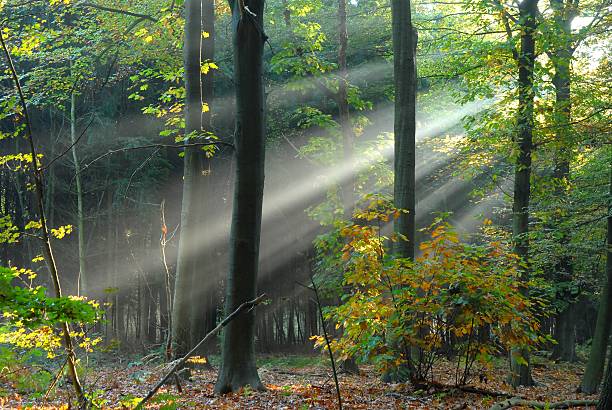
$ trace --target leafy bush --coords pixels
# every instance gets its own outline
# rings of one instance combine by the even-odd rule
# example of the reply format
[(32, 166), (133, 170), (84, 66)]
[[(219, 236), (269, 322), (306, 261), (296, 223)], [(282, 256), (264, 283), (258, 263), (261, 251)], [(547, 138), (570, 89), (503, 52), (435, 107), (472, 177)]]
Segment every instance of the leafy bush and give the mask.
[[(493, 241), (481, 245), (462, 242), (452, 227), (441, 218), (437, 219), (429, 229), (431, 239), (420, 244), (421, 255), (414, 261), (393, 257), (387, 249), (391, 243), (406, 239), (394, 234), (388, 237), (382, 234), (383, 226), (400, 215), (401, 211), (394, 208), (383, 198), (371, 196), (365, 209), (355, 211), (354, 220), (358, 222), (339, 229), (345, 243), (341, 253), (334, 256), (344, 268), (343, 281), (345, 292), (341, 306), (326, 308), (325, 316), (336, 323), (336, 328), (343, 328), (342, 336), (333, 341), (332, 348), (341, 358), (358, 357), (373, 362), (382, 373), (404, 369), (412, 381), (423, 381), (429, 376), (437, 359), (450, 348), (459, 357), (455, 373), (455, 383), (466, 384), (474, 364), (488, 365), (494, 355), (502, 351), (510, 351), (511, 346), (533, 346), (546, 339), (538, 335), (539, 325), (534, 314), (545, 302), (524, 295), (517, 267), (520, 262), (502, 241)], [(324, 338), (316, 336), (316, 346), (325, 346)]]
[[(0, 311), (2, 315), (2, 324), (0, 328), (0, 343), (9, 343), (26, 349), (35, 348), (41, 348), (46, 350), (49, 356), (53, 356), (53, 351), (60, 346), (61, 337), (55, 332), (55, 326), (64, 322), (82, 325), (92, 324), (99, 320), (101, 312), (97, 303), (81, 297), (70, 296), (57, 298), (47, 296), (45, 287), (32, 285), (36, 274), (32, 270), (0, 267)], [(74, 337), (80, 337), (79, 346), (88, 349), (99, 341), (88, 337), (84, 331), (73, 332)]]
[(16, 391), (21, 394), (28, 394), (34, 397), (42, 395), (53, 378), (53, 374), (41, 365), (39, 358), (44, 356), (44, 351), (37, 349), (32, 349), (19, 355), (15, 350), (0, 346), (0, 380), (4, 383), (14, 386)]

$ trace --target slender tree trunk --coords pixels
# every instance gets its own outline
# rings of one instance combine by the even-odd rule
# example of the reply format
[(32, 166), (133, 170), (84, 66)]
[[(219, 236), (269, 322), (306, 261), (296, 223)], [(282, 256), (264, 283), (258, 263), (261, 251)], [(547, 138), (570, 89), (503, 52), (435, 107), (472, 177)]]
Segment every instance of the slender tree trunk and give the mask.
[(78, 294), (87, 295), (89, 285), (86, 270), (85, 243), (84, 218), (83, 205), (83, 193), (79, 159), (77, 151), (76, 130), (76, 92), (71, 92), (70, 107), (70, 137), (72, 146), (71, 151), (74, 168), (75, 182), (77, 201), (77, 230), (78, 252), (79, 269), (78, 278)]
[[(192, 306), (194, 302), (191, 298), (194, 293), (193, 288), (197, 283), (202, 284), (196, 278), (200, 276), (199, 272), (202, 268), (198, 262), (198, 254), (202, 251), (198, 245), (204, 239), (197, 236), (200, 231), (198, 212), (201, 212), (198, 193), (200, 189), (202, 165), (202, 154), (197, 147), (190, 147), (185, 149), (184, 168), (183, 197), (181, 215), (181, 233), (179, 241), (179, 245), (172, 317), (172, 356), (177, 357), (183, 357), (191, 348)], [(185, 0), (185, 36), (183, 49), (185, 78), (185, 133), (187, 139), (194, 133), (201, 131), (202, 111), (201, 82), (201, 0)]]
[[(336, 96), (339, 113), (339, 123), (341, 128), (343, 147), (344, 162), (350, 170), (341, 184), (342, 198), (343, 207), (345, 218), (350, 221), (353, 217), (353, 213), (356, 200), (356, 171), (354, 153), (354, 140), (355, 138), (350, 117), (348, 97), (348, 74), (346, 54), (347, 54), (348, 42), (346, 0), (338, 0), (338, 76), (338, 92)], [(352, 374), (359, 374), (359, 369), (354, 357), (350, 357), (340, 363), (340, 368), (345, 371)]]
[[(575, 15), (575, 8), (573, 1), (557, 0), (551, 0), (551, 5), (554, 10), (554, 17), (560, 46), (552, 56), (552, 60), (555, 72), (552, 82), (555, 88), (555, 119), (557, 134), (556, 139), (558, 145), (556, 155), (554, 177), (556, 181), (555, 196), (558, 201), (563, 201), (567, 195), (567, 191), (563, 188), (570, 178), (570, 158), (573, 145), (571, 131), (571, 77), (570, 69), (573, 56), (571, 25)], [(557, 343), (554, 347), (552, 357), (564, 361), (572, 361), (576, 360), (575, 349), (575, 327), (574, 318), (575, 302), (572, 295), (565, 295), (570, 300), (566, 300), (567, 306), (559, 312), (556, 319), (555, 336)], [(563, 215), (556, 215), (556, 226), (562, 230), (559, 242), (561, 252), (558, 262), (555, 267), (555, 279), (559, 282), (571, 282), (573, 277), (573, 267), (571, 256), (567, 250), (571, 234), (562, 228), (563, 224)]]
[[(536, 20), (538, 0), (524, 0), (519, 4), (520, 19), (522, 23), (521, 38), (521, 48), (518, 61), (519, 77), (519, 101), (517, 123), (517, 143), (519, 151), (515, 166), (514, 196), (513, 205), (513, 233), (514, 251), (519, 257), (521, 261), (521, 280), (525, 282), (529, 281), (529, 268), (524, 266), (528, 264), (529, 248), (529, 224), (529, 205), (531, 193), (531, 187), (530, 180), (531, 174), (534, 101), (535, 95), (533, 85), (533, 76), (535, 64), (535, 39), (534, 35), (537, 25)], [(514, 387), (521, 385), (532, 385), (532, 381), (529, 362), (529, 351), (525, 346), (511, 350), (511, 383)], [(519, 357), (525, 360), (528, 364), (520, 363)], [(527, 294), (527, 288), (523, 287), (524, 291)]]
[[(193, 277), (201, 279), (195, 281), (192, 287), (194, 291), (191, 316), (192, 346), (196, 345), (202, 338), (216, 326), (216, 314), (217, 304), (216, 291), (217, 273), (214, 268), (214, 243), (207, 234), (206, 238), (198, 238), (198, 243), (203, 243), (203, 248), (199, 249), (195, 257), (200, 271)], [(212, 180), (212, 165), (210, 159), (201, 157), (202, 168), (198, 172), (198, 188), (200, 208), (198, 214), (198, 232), (208, 232), (210, 227), (209, 221), (210, 217), (208, 212), (212, 213), (214, 209), (214, 196)], [(205, 64), (213, 62), (215, 49), (215, 0), (201, 0), (202, 4), (201, 21), (201, 27), (209, 35), (201, 39), (201, 58)], [(201, 119), (203, 131), (212, 132), (211, 115), (211, 110), (214, 88), (214, 70), (210, 70), (201, 75), (201, 94), (204, 103), (208, 104), (208, 110), (203, 110)], [(209, 346), (203, 346), (202, 351), (196, 353), (202, 356)]]
[[(23, 112), (26, 128), (26, 135), (33, 162), (31, 165), (36, 197), (36, 203), (41, 225), (41, 229), (43, 248), (43, 254), (51, 279), (55, 293), (55, 297), (62, 298), (62, 290), (60, 281), (60, 277), (51, 243), (51, 239), (45, 213), (44, 183), (43, 174), (39, 163), (32, 130), (32, 126), (25, 97), (22, 90), (18, 75), (0, 28), (0, 44), (4, 52), (15, 87), (17, 91)], [(73, 387), (79, 403), (79, 406), (85, 408), (87, 404), (87, 399), (77, 371), (77, 358), (75, 352), (70, 328), (68, 322), (61, 323), (63, 341), (67, 367)]]
[[(47, 174), (47, 189), (45, 193), (45, 211), (47, 216), (48, 222), (50, 226), (54, 226), (54, 214), (53, 199), (55, 195), (55, 176), (54, 167), (49, 167)], [(52, 109), (49, 107), (50, 138), (50, 145), (49, 158), (55, 158), (55, 145), (53, 139), (55, 132), (55, 122)]]
[[(244, 302), (254, 299), (256, 295), (263, 199), (265, 148), (265, 111), (263, 77), (263, 48), (266, 37), (263, 31), (264, 0), (231, 0), (234, 56), (234, 76), (236, 95), (236, 119), (234, 141), (236, 168), (233, 210), (230, 240), (230, 265), (226, 285), (225, 310), (227, 316)], [(219, 393), (226, 393), (238, 390), (246, 385), (258, 390), (264, 389), (257, 372), (254, 351), (255, 319), (253, 310), (240, 316), (225, 328), (222, 347), (222, 359), (215, 391)]]
[[(595, 331), (592, 341), (589, 358), (581, 384), (581, 391), (588, 394), (594, 393), (597, 389), (602, 378), (612, 324), (612, 217), (612, 201), (609, 202), (607, 224), (606, 277), (606, 283), (601, 296), (598, 312)], [(612, 199), (612, 166), (610, 172), (610, 194)]]
[(346, 219), (352, 219), (355, 202), (356, 176), (354, 153), (354, 134), (350, 118), (348, 98), (348, 75), (346, 55), (347, 54), (348, 42), (346, 0), (338, 0), (338, 73), (339, 77), (337, 99), (339, 114), (339, 121), (342, 135), (344, 162), (352, 169), (347, 175), (341, 186), (343, 206)]

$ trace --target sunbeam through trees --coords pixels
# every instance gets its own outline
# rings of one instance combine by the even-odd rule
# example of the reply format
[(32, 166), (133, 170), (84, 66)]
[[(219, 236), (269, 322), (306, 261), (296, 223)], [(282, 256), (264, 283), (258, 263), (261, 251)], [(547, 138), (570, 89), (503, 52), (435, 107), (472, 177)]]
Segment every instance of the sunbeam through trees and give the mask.
[(444, 1), (398, 0), (142, 0), (0, 0), (0, 408), (81, 409), (244, 409), (447, 409), (592, 408), (612, 410), (612, 73), (611, 0), (468, 0)]

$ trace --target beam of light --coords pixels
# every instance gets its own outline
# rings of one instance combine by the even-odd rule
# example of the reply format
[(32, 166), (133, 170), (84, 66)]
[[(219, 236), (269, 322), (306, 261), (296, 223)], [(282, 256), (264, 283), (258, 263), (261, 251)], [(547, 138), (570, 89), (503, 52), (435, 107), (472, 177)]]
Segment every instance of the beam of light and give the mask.
[[(296, 182), (289, 187), (281, 184), (267, 184), (264, 197), (262, 237), (262, 252), (261, 260), (270, 260), (270, 256), (279, 261), (285, 260), (300, 249), (311, 246), (310, 240), (295, 243), (294, 249), (282, 251), (282, 247), (289, 244), (280, 239), (273, 246), (269, 246), (270, 238), (282, 238), (282, 236), (271, 236), (267, 233), (270, 228), (270, 223), (279, 212), (287, 215), (285, 222), (294, 220), (298, 221), (304, 218), (291, 218), (292, 211), (303, 215), (304, 205), (315, 198), (322, 197), (329, 188), (341, 183), (354, 175), (365, 170), (380, 159), (368, 161), (361, 161), (355, 165), (342, 162), (326, 169), (322, 179), (314, 178), (312, 173), (306, 172), (302, 175), (296, 175)], [(212, 249), (217, 243), (227, 243), (229, 237), (228, 220), (230, 213), (223, 210), (212, 210), (206, 216), (208, 220), (206, 226), (187, 250), (187, 256), (191, 257), (208, 249)], [(435, 136), (458, 125), (464, 116), (476, 114), (492, 104), (490, 99), (467, 104), (419, 127), (417, 133), (417, 142)], [(315, 221), (310, 224), (278, 224), (285, 229), (293, 231), (294, 237), (311, 238), (319, 227)], [(438, 165), (445, 162), (435, 161), (429, 156), (417, 164), (417, 172), (420, 178), (424, 177)], [(146, 272), (160, 270), (159, 261), (149, 258), (142, 262), (142, 270)], [(389, 105), (371, 114), (375, 118), (392, 117), (393, 106)], [(390, 160), (393, 156), (393, 144), (389, 143), (382, 151), (384, 159)], [(203, 282), (202, 286), (214, 286), (217, 284)], [(393, 122), (382, 122), (391, 128)], [(441, 195), (441, 190), (436, 190), (435, 195)], [(426, 208), (422, 204), (423, 213)]]
[(482, 220), (481, 216), (492, 219), (496, 210), (503, 208), (505, 206), (505, 202), (503, 198), (505, 192), (512, 189), (512, 181), (507, 180), (501, 185), (503, 186), (497, 188), (486, 197), (478, 201), (475, 205), (463, 210), (466, 212), (458, 212), (453, 216), (453, 221), (458, 231), (466, 233), (474, 232), (478, 226), (482, 225)]

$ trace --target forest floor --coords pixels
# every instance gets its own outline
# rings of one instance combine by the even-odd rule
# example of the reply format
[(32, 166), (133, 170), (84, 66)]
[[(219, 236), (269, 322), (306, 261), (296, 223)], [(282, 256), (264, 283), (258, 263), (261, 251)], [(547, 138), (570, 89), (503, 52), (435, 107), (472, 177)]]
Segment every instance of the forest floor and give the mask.
[[(507, 373), (501, 363), (486, 374), (486, 380), (478, 377), (464, 389), (453, 388), (455, 365), (446, 361), (438, 364), (434, 373), (435, 384), (425, 389), (416, 389), (408, 384), (384, 384), (371, 367), (363, 366), (360, 375), (339, 374), (339, 379), (344, 409), (486, 409), (495, 403), (509, 397), (516, 397), (543, 402), (550, 402), (574, 399), (597, 399), (575, 392), (583, 370), (583, 365), (557, 364), (541, 359), (532, 369), (537, 386), (513, 390), (505, 381)], [(250, 389), (224, 396), (215, 396), (213, 390), (216, 374), (215, 370), (195, 370), (190, 380), (182, 380), (182, 393), (178, 393), (176, 385), (164, 386), (146, 408), (167, 410), (176, 409), (337, 409), (337, 398), (331, 372), (322, 359), (310, 356), (277, 357), (260, 359), (259, 374), (268, 391), (256, 393)], [(128, 409), (133, 407), (137, 397), (144, 397), (148, 391), (163, 375), (163, 368), (155, 365), (146, 365), (139, 361), (110, 363), (110, 358), (86, 369), (85, 382), (94, 401), (100, 408), (117, 409)], [(0, 409), (69, 409), (67, 402), (71, 392), (69, 384), (63, 383), (45, 399), (40, 395), (30, 394), (20, 385), (3, 376), (0, 380)]]

